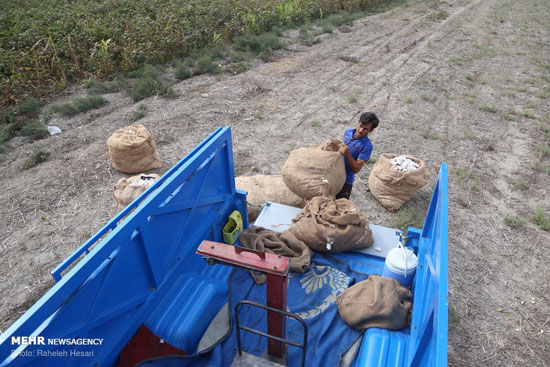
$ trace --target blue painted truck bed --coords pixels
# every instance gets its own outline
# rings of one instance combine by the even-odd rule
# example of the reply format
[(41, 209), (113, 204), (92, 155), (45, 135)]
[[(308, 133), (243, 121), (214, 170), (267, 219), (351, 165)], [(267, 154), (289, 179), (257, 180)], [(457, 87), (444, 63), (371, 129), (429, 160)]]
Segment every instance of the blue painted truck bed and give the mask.
[[(208, 323), (226, 302), (227, 284), (231, 268), (220, 265), (210, 266), (194, 253), (202, 240), (222, 241), (222, 227), (234, 209), (240, 212), (247, 228), (246, 193), (235, 189), (230, 127), (218, 129), (166, 173), (150, 188), (114, 218), (53, 271), (52, 275), (57, 283), (0, 337), (0, 366), (114, 366), (118, 364), (119, 353), (141, 325), (145, 325), (175, 346), (193, 354)], [(410, 329), (393, 332), (377, 329), (367, 329), (353, 366), (444, 366), (447, 362), (447, 221), (447, 166), (443, 163), (441, 167), (423, 229), (409, 228), (407, 245), (412, 246), (419, 256), (419, 265), (413, 288), (414, 293), (412, 323)], [(338, 255), (340, 259), (370, 274), (380, 274), (385, 254), (351, 252)], [(390, 230), (378, 225), (379, 236)]]

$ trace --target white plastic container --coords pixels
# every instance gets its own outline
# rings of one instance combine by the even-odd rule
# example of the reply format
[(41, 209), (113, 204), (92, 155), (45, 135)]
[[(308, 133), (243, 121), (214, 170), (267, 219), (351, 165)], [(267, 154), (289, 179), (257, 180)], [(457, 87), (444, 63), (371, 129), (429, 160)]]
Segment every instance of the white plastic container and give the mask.
[(418, 263), (418, 260), (412, 249), (405, 247), (399, 247), (389, 250), (388, 252), (383, 270), (382, 276), (387, 277), (391, 277), (399, 281), (402, 286), (410, 287), (416, 272), (416, 268)]

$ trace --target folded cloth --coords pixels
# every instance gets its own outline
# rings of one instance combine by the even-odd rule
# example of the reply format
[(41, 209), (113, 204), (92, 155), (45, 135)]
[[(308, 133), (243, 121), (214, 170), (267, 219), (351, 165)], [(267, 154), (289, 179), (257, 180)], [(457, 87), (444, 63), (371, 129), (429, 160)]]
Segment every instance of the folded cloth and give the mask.
[[(272, 231), (260, 226), (256, 227), (251, 227), (241, 233), (239, 237), (240, 244), (244, 247), (260, 251), (263, 251), (287, 257), (290, 259), (290, 270), (299, 273), (303, 273), (309, 266), (312, 254), (311, 250), (306, 244), (299, 240), (289, 231), (278, 232)], [(261, 285), (265, 280), (265, 276), (257, 276), (253, 273), (256, 283)]]
[(410, 301), (411, 293), (409, 289), (401, 285), (396, 279), (374, 275), (370, 275), (367, 279), (356, 284), (346, 290), (339, 295), (336, 300), (340, 316), (347, 324), (357, 330), (367, 329), (373, 327), (383, 328), (391, 330), (398, 330), (406, 326), (410, 323), (410, 317), (412, 306)]

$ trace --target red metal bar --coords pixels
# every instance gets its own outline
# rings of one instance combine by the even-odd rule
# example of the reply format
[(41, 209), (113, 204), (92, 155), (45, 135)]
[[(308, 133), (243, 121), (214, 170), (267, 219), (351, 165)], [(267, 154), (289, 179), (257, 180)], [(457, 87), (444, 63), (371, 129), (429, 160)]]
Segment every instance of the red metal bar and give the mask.
[[(288, 275), (282, 276), (266, 273), (267, 306), (280, 310), (286, 311), (287, 299)], [(282, 338), (286, 338), (286, 316), (277, 312), (267, 311), (267, 326), (268, 334)], [(282, 342), (268, 338), (268, 354), (276, 356), (280, 358), (284, 357), (285, 346)]]
[[(235, 266), (242, 267), (247, 269), (266, 273), (267, 306), (286, 312), (287, 300), (288, 274), (289, 266), (289, 259), (283, 256), (278, 255), (211, 241), (203, 241), (197, 250), (197, 254), (213, 259), (220, 263)], [(286, 316), (272, 311), (267, 311), (267, 328), (268, 334), (282, 338), (286, 338)], [(284, 356), (285, 346), (282, 342), (276, 340), (268, 339), (268, 354), (273, 355), (280, 358)]]

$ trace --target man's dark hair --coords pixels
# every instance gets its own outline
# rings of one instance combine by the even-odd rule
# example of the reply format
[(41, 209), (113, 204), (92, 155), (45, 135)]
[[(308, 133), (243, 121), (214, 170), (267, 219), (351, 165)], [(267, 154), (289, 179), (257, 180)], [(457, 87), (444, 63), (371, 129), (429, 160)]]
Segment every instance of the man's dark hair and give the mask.
[(363, 112), (360, 116), (359, 120), (361, 124), (361, 125), (366, 126), (372, 123), (373, 125), (373, 130), (378, 126), (379, 122), (379, 120), (375, 113), (371, 112)]

